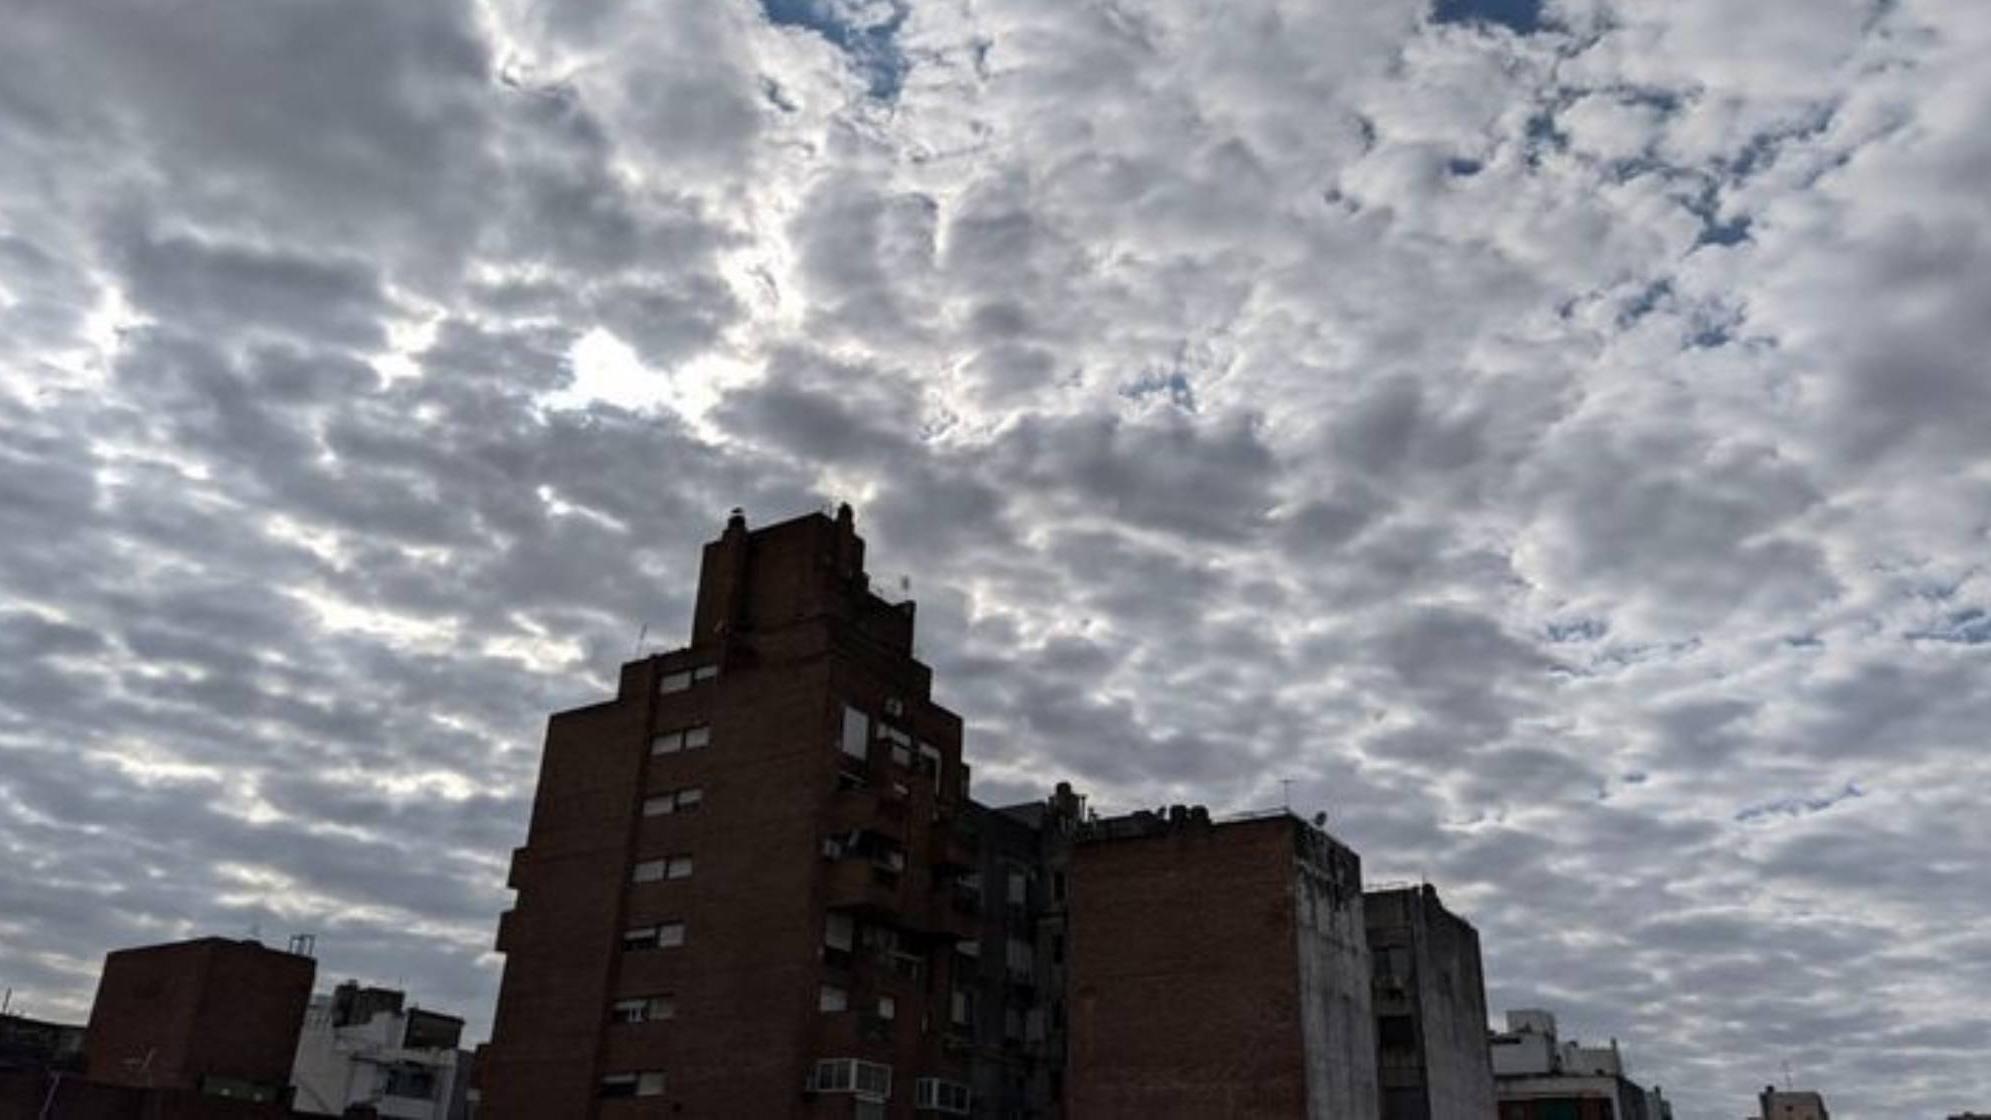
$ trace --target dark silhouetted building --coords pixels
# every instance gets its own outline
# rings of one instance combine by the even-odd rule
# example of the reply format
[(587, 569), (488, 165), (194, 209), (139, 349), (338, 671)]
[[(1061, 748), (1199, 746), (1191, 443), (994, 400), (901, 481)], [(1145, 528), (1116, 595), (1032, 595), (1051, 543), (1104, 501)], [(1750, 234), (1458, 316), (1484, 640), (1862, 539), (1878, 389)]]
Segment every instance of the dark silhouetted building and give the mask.
[(85, 1036), (85, 1066), (90, 1081), (146, 1089), (187, 1090), (206, 1096), (256, 1102), (287, 1102), (291, 1065), (315, 975), (315, 963), (309, 956), (267, 948), (258, 942), (209, 938), (116, 951), (107, 956)]
[(1434, 887), (1424, 886), (1367, 891), (1363, 899), (1367, 934), (1374, 973), (1373, 998), (1378, 1040), (1378, 1067), (1384, 1120), (1492, 1120), (1496, 1115), (1494, 1083), (1488, 1043), (1488, 1018), (1477, 930), (1443, 906)]
[(1829, 1114), (1821, 1094), (1811, 1091), (1781, 1090), (1773, 1086), (1766, 1086), (1759, 1096), (1759, 1120), (1829, 1120)]
[(978, 916), (962, 902), (978, 863), (962, 824), (967, 788), (959, 717), (932, 702), (930, 669), (913, 657), (913, 607), (872, 593), (864, 570), (864, 547), (847, 508), (750, 531), (737, 513), (704, 553), (690, 645), (623, 665), (615, 698), (555, 715), (549, 725), (527, 843), (515, 852), (510, 877), (517, 904), (501, 919), (497, 947), (507, 956), (493, 1032), (481, 1076), (482, 1112), (493, 1119), (673, 1114), (689, 1117), (905, 1117), (969, 1112), (968, 1054), (946, 1043), (965, 957), (955, 946), (978, 935)]
[(85, 1030), (82, 1026), (44, 1021), (11, 1014), (0, 1014), (0, 1071), (30, 1071), (57, 1070), (80, 1071), (82, 1064), (82, 1049)]
[(1375, 1037), (1358, 857), (1331, 837), (1288, 813), (1215, 823), (1201, 808), (1177, 808), (1090, 821), (1080, 827), (1072, 853), (1069, 888), (1069, 1063), (1065, 1074), (1070, 1115), (1090, 1120), (1216, 1120), (1247, 1117), (1348, 1118), (1378, 1116)]

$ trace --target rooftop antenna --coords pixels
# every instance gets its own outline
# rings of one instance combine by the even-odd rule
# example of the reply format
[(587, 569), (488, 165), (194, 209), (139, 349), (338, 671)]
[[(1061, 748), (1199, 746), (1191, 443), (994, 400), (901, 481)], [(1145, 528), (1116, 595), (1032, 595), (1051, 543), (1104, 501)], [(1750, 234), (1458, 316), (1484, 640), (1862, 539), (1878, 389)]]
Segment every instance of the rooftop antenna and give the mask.
[(1787, 1058), (1782, 1061), (1782, 1066), (1784, 1077), (1784, 1088), (1786, 1092), (1793, 1091), (1794, 1087), (1790, 1064)]
[(634, 655), (640, 657), (643, 649), (644, 643), (647, 637), (647, 632), (648, 626), (646, 621), (640, 628), (638, 637), (635, 644)]
[(1279, 781), (1282, 787), (1283, 807), (1290, 812), (1291, 806), (1290, 791), (1294, 780), (1290, 778), (1284, 778)]

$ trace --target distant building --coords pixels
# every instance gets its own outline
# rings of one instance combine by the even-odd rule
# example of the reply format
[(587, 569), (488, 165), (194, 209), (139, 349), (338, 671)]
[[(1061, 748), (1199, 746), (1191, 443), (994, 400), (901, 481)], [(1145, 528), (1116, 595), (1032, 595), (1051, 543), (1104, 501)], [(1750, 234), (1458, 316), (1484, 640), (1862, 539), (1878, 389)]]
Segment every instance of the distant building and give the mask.
[(1487, 1011), (1479, 939), (1476, 929), (1443, 906), (1433, 886), (1366, 891), (1363, 902), (1372, 968), (1383, 1120), (1493, 1120), (1496, 1114), (1494, 1080), (1487, 1038)]
[(1615, 1040), (1607, 1047), (1588, 1047), (1559, 1038), (1554, 1016), (1544, 1010), (1508, 1011), (1507, 1030), (1492, 1035), (1491, 1052), (1500, 1120), (1671, 1120), (1671, 1107), (1657, 1087), (1648, 1090), (1626, 1076), (1623, 1061)]
[(54, 1023), (10, 1014), (0, 1014), (0, 1071), (81, 1070), (85, 1028), (80, 1025)]
[(209, 1096), (263, 1103), (286, 1103), (292, 1062), (317, 966), (309, 956), (267, 948), (257, 942), (210, 938), (116, 951), (107, 956), (84, 1040), (85, 1064), (90, 1081), (143, 1089), (186, 1090)]
[(1759, 1120), (1829, 1120), (1829, 1114), (1820, 1093), (1809, 1091), (1780, 1090), (1773, 1086), (1766, 1086), (1759, 1096)]
[(467, 1082), (460, 1075), (466, 1063), (459, 1048), (463, 1019), (416, 1007), (404, 1007), (404, 992), (346, 982), (330, 993), (311, 998), (294, 1061), (295, 1110), (301, 1114), (341, 1116), (354, 1106), (369, 1108), (379, 1117), (406, 1120), (447, 1120), (462, 1114)]
[(1215, 823), (1202, 808), (1178, 808), (1086, 822), (1079, 830), (1070, 869), (1068, 1104), (1071, 1116), (1092, 1120), (1221, 1120), (1233, 1117), (1353, 1118), (1378, 1116), (1370, 969), (1357, 855), (1290, 813)]

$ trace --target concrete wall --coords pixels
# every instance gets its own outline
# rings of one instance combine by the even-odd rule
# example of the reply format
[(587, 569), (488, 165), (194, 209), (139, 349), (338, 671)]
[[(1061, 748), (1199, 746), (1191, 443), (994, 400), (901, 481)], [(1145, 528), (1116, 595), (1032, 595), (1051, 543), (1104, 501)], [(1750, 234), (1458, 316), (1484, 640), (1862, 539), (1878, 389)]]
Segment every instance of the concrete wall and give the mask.
[(1295, 898), (1300, 1020), (1302, 1030), (1306, 1091), (1306, 1118), (1320, 1120), (1379, 1116), (1381, 1107), (1376, 1068), (1377, 1044), (1371, 998), (1372, 969), (1368, 950), (1358, 856), (1320, 832), (1290, 818), (1294, 851), (1292, 886)]
[(1475, 929), (1440, 905), (1435, 892), (1427, 887), (1418, 901), (1420, 934), (1416, 965), (1419, 978), (1417, 986), (1431, 1117), (1464, 1120), (1490, 1120), (1495, 1114), (1494, 1084), (1488, 1043), (1487, 1012), (1479, 940)]

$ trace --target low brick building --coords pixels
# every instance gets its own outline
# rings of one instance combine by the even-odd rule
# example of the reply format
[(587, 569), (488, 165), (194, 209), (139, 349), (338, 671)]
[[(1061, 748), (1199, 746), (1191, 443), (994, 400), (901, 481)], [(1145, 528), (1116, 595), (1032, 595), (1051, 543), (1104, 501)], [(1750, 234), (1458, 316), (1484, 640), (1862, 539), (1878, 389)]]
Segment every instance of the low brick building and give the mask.
[(84, 1040), (85, 1068), (91, 1082), (142, 1089), (185, 1090), (206, 1096), (256, 1102), (287, 1102), (291, 1065), (316, 972), (315, 962), (306, 955), (271, 949), (257, 942), (210, 938), (115, 951), (106, 958)]
[(1358, 856), (1324, 833), (1287, 813), (1216, 823), (1201, 808), (1176, 808), (1087, 822), (1079, 831), (1070, 870), (1069, 1066), (1066, 1074), (1069, 1114), (1087, 1120), (1218, 1120), (1266, 1117), (1325, 1120), (1377, 1116), (1376, 1050)]

